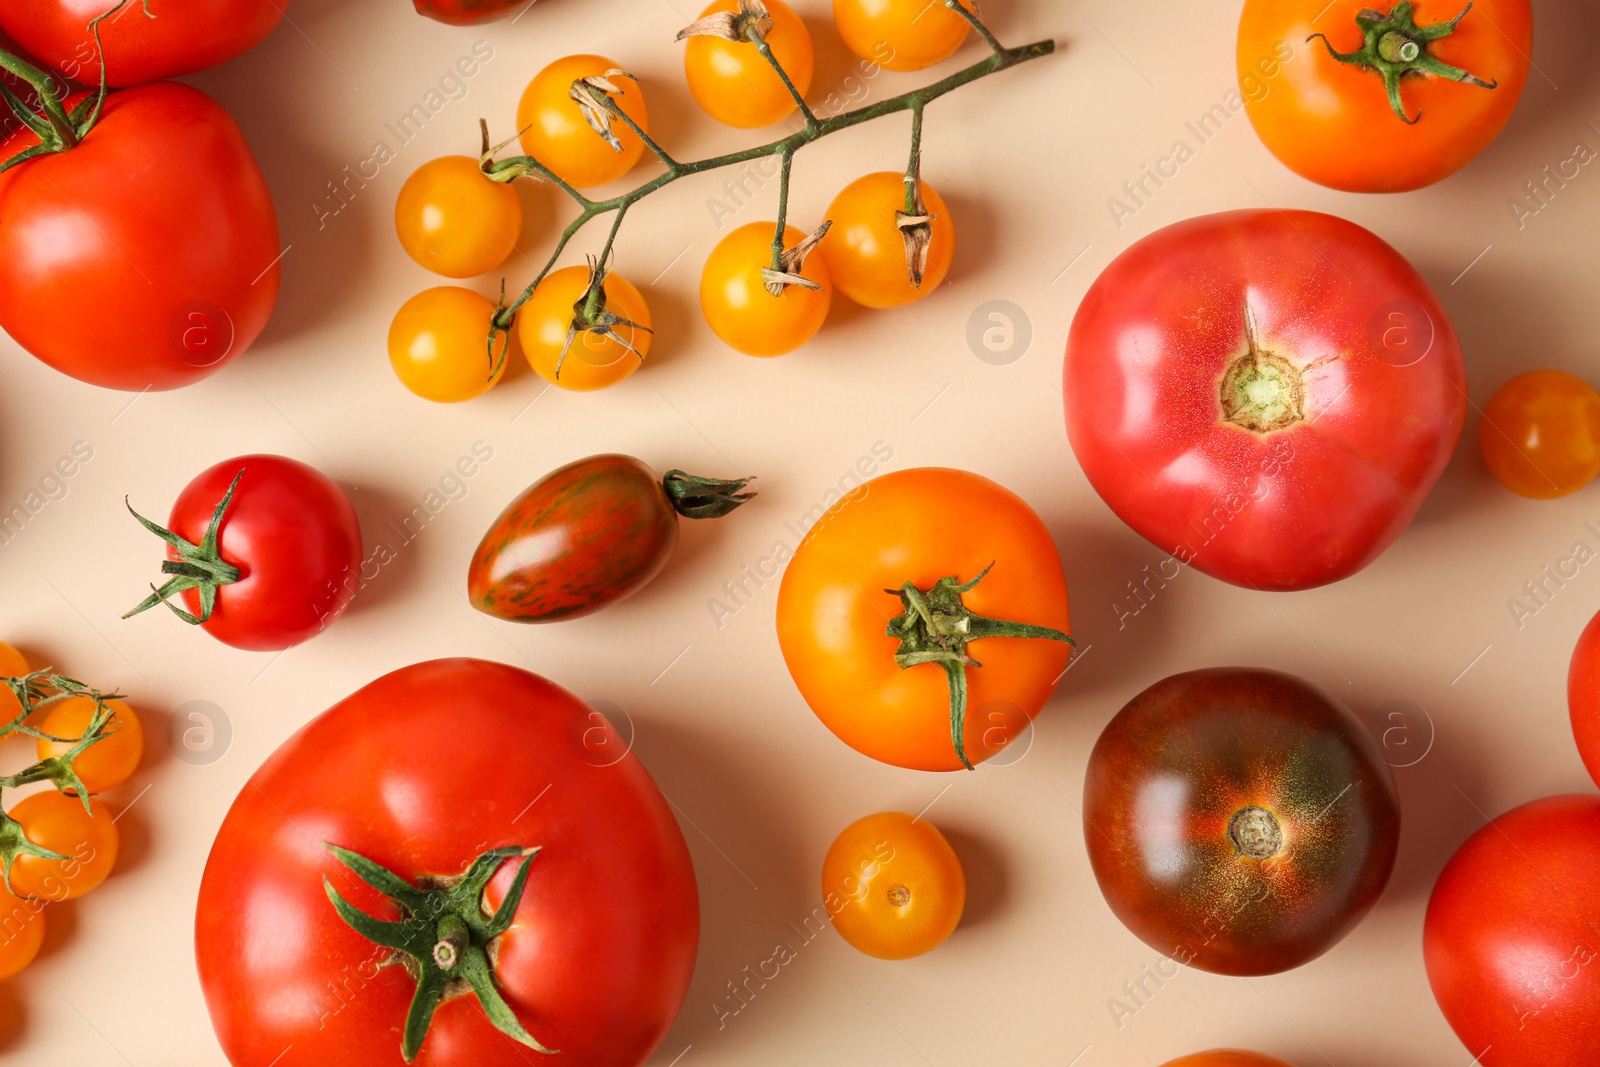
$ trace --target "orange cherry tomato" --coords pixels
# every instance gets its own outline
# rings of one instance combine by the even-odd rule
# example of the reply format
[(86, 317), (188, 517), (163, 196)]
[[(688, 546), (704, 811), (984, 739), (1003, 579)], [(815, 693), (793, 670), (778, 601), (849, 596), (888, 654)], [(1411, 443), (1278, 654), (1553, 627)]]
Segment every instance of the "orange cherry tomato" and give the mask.
[[(30, 668), (24, 656), (9, 644), (0, 641), (0, 677), (22, 678), (30, 672)], [(10, 689), (0, 687), (0, 722), (9, 722), (22, 712), (22, 707)]]
[[(737, 128), (756, 128), (775, 124), (795, 111), (797, 105), (780, 77), (753, 42), (734, 41), (698, 34), (687, 39), (685, 62), (690, 92), (705, 111), (719, 121)], [(764, 41), (802, 97), (809, 91), (814, 71), (814, 51), (811, 37), (801, 18), (782, 0), (764, 0), (773, 24)], [(701, 17), (739, 10), (739, 0), (717, 0), (703, 11)]]
[(1600, 393), (1576, 377), (1561, 371), (1537, 370), (1514, 377), (1499, 388), (1484, 409), (1480, 433), (1480, 447), (1491, 472), (1502, 485), (1520, 495), (1536, 498), (1552, 498), (1567, 495), (1588, 485), (1600, 472)]
[(1293, 1067), (1285, 1061), (1264, 1054), (1248, 1051), (1228, 1049), (1220, 1049), (1183, 1056), (1167, 1063), (1162, 1067)]
[(551, 272), (536, 288), (534, 294), (517, 315), (518, 340), (529, 363), (542, 378), (567, 390), (592, 391), (610, 387), (633, 375), (649, 354), (652, 339), (650, 311), (641, 292), (623, 276), (609, 272), (603, 283), (606, 310), (636, 326), (618, 322), (611, 328), (626, 344), (607, 336), (581, 329), (574, 337), (563, 361), (562, 354), (575, 314), (575, 306), (589, 289), (589, 270), (580, 265)]
[[(130, 707), (120, 699), (107, 702), (111, 710), (111, 717), (104, 727), (101, 738), (82, 751), (73, 761), (73, 768), (89, 793), (94, 794), (116, 787), (126, 781), (137, 767), (143, 752), (144, 742), (140, 720)], [(37, 742), (37, 756), (43, 760), (65, 755), (88, 731), (98, 711), (97, 701), (87, 696), (75, 696), (53, 703), (39, 727), (42, 733), (65, 740), (49, 741), (41, 738)]]
[(925, 596), (947, 578), (963, 584), (982, 578), (960, 595), (960, 605), (972, 615), (1070, 633), (1066, 584), (1059, 555), (1045, 524), (1022, 499), (991, 480), (959, 469), (925, 468), (894, 472), (865, 483), (838, 501), (812, 526), (787, 565), (777, 598), (777, 631), (785, 663), (808, 705), (831, 731), (860, 752), (892, 765), (921, 770), (961, 769), (961, 751), (976, 765), (1021, 736), (1048, 700), (1069, 661), (1069, 645), (1060, 639), (984, 636), (973, 639), (967, 653), (983, 665), (966, 668), (967, 698), (958, 735), (952, 712), (952, 686), (943, 665), (918, 661), (902, 669), (897, 660), (902, 641), (886, 633), (886, 620), (900, 622), (909, 610), (902, 591), (909, 583)]
[(859, 952), (881, 959), (907, 959), (926, 953), (946, 941), (961, 920), (966, 900), (966, 881), (960, 861), (944, 836), (929, 822), (902, 813), (890, 812), (867, 816), (851, 824), (835, 839), (823, 862), (822, 887), (825, 905), (839, 934)]
[(44, 901), (20, 899), (0, 886), (0, 981), (12, 977), (28, 966), (38, 954), (45, 934)]
[(477, 159), (466, 156), (446, 156), (426, 162), (407, 179), (397, 199), (395, 220), (398, 237), (407, 254), (421, 266), (449, 278), (469, 278), (492, 271), (509, 257), (522, 233), (523, 217), (521, 202), (512, 185), (491, 181), (483, 175)]
[[(1245, 0), (1237, 41), (1237, 71), (1246, 110), (1263, 143), (1282, 162), (1302, 176), (1331, 188), (1360, 192), (1399, 192), (1427, 186), (1458, 170), (1490, 144), (1509, 120), (1527, 80), (1533, 46), (1529, 0), (1474, 0), (1467, 12), (1468, 0), (1427, 0), (1394, 4), (1387, 23), (1368, 32), (1358, 22), (1373, 5), (1364, 0)], [(1429, 66), (1466, 72), (1483, 85), (1416, 71), (1396, 77), (1397, 100), (1406, 117), (1397, 114), (1384, 75), (1355, 56), (1369, 41), (1402, 67)], [(1329, 53), (1331, 48), (1349, 58), (1344, 63)], [(1396, 19), (1410, 17), (1410, 32)], [(1453, 32), (1447, 25), (1460, 14)]]
[[(585, 189), (618, 180), (635, 167), (644, 150), (644, 142), (623, 122), (612, 117), (609, 128), (622, 148), (613, 148), (586, 120), (582, 110), (570, 95), (574, 83), (584, 78), (602, 77), (620, 65), (598, 55), (574, 55), (555, 61), (538, 73), (526, 88), (518, 105), (517, 120), (523, 150), (571, 185)], [(642, 88), (636, 82), (619, 74), (608, 78), (621, 92), (611, 97), (614, 103), (648, 133), (649, 127), (648, 110)]]
[[(892, 71), (913, 71), (925, 68), (946, 59), (960, 47), (969, 34), (970, 25), (964, 18), (937, 0), (833, 0), (835, 23), (847, 46), (858, 56)], [(974, 6), (968, 1), (962, 5), (972, 11)]]
[(897, 212), (906, 211), (905, 174), (885, 172), (868, 175), (853, 182), (834, 199), (826, 216), (833, 224), (819, 247), (836, 289), (857, 303), (870, 308), (885, 309), (911, 304), (931, 294), (946, 278), (954, 255), (955, 228), (946, 203), (931, 186), (921, 183), (924, 210), (932, 217), (927, 261), (920, 286), (912, 285), (906, 243), (898, 224)]
[(91, 812), (85, 812), (81, 799), (54, 791), (34, 793), (17, 803), (7, 814), (21, 824), (26, 839), (41, 847), (68, 857), (63, 860), (52, 860), (26, 854), (18, 856), (10, 869), (10, 890), (23, 896), (56, 901), (74, 899), (95, 889), (108, 875), (116, 862), (119, 838), (112, 810), (99, 800), (90, 799)]
[(509, 336), (500, 336), (492, 360), (487, 341), (497, 305), (474, 291), (454, 286), (440, 286), (423, 291), (406, 302), (395, 316), (387, 339), (391, 367), (404, 386), (418, 396), (440, 403), (462, 402), (480, 395), (496, 385), (504, 373)]
[[(709, 325), (725, 343), (744, 354), (761, 357), (781, 356), (802, 346), (820, 330), (831, 306), (832, 284), (826, 263), (815, 249), (798, 273), (823, 287), (819, 291), (791, 284), (777, 297), (767, 290), (762, 272), (770, 266), (775, 223), (751, 223), (730, 233), (712, 251), (703, 270), (700, 293), (702, 311)], [(806, 236), (794, 226), (785, 228), (784, 247), (796, 247)]]

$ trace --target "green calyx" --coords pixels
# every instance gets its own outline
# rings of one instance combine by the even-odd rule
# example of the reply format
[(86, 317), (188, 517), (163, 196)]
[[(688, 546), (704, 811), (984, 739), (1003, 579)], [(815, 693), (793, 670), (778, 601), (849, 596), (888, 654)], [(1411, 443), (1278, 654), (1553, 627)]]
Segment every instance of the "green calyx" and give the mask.
[(1414, 125), (1422, 116), (1408, 117), (1401, 95), (1401, 79), (1406, 76), (1427, 74), (1488, 89), (1497, 88), (1497, 82), (1484, 80), (1467, 71), (1442, 62), (1429, 52), (1429, 45), (1451, 34), (1471, 10), (1472, 2), (1451, 20), (1420, 27), (1414, 20), (1415, 4), (1410, 0), (1402, 0), (1387, 14), (1366, 8), (1357, 15), (1356, 20), (1364, 35), (1363, 47), (1350, 53), (1337, 52), (1323, 33), (1310, 34), (1306, 41), (1321, 38), (1329, 54), (1338, 62), (1374, 71), (1383, 77), (1392, 111), (1404, 122)]
[(757, 495), (745, 489), (753, 478), (726, 480), (702, 478), (690, 475), (680, 470), (672, 470), (665, 475), (662, 485), (675, 511), (688, 519), (713, 519), (725, 516)]
[[(323, 846), (362, 881), (390, 899), (401, 910), (402, 918), (395, 921), (378, 920), (352, 905), (324, 877), (324, 890), (339, 916), (362, 937), (391, 951), (416, 981), (416, 991), (405, 1020), (401, 1050), (405, 1062), (412, 1063), (422, 1047), (437, 1007), (445, 1000), (471, 992), (497, 1030), (539, 1053), (554, 1054), (527, 1032), (496, 988), (494, 972), (495, 940), (510, 927), (523, 895), (531, 864), (540, 849), (511, 847), (489, 850), (477, 857), (462, 877), (436, 880), (436, 887), (420, 888), (365, 857), (327, 842)], [(484, 889), (507, 860), (522, 860), (508, 893), (492, 916), (484, 914)]]
[[(23, 709), (8, 722), (0, 723), (0, 741), (14, 734), (71, 746), (66, 752), (34, 763), (13, 774), (0, 776), (0, 791), (47, 780), (60, 791), (77, 797), (87, 812), (92, 811), (89, 792), (73, 767), (82, 752), (117, 731), (111, 722), (113, 712), (109, 701), (123, 698), (121, 693), (103, 694), (75, 680), (44, 669), (19, 677), (0, 677), (0, 685), (10, 691)], [(27, 724), (27, 720), (57, 702), (81, 695), (96, 701), (96, 713), (80, 737), (56, 737)], [(64, 861), (71, 857), (39, 846), (27, 838), (20, 823), (0, 812), (0, 878), (10, 892), (12, 864), (23, 854), (45, 860)]]
[[(108, 92), (100, 23), (121, 11), (131, 0), (119, 0), (118, 4), (89, 21), (87, 28), (94, 41), (96, 54), (101, 58), (101, 75), (97, 91), (69, 110), (63, 105), (66, 92), (53, 76), (18, 57), (0, 49), (0, 68), (17, 76), (33, 89), (36, 100), (32, 105), (18, 97), (9, 87), (0, 83), (0, 99), (18, 119), (38, 136), (40, 143), (0, 162), (0, 173), (40, 156), (68, 151), (80, 143), (98, 121)], [(146, 17), (155, 17), (148, 9), (149, 0), (140, 0)]]
[(894, 657), (901, 670), (921, 664), (937, 664), (945, 671), (949, 684), (951, 737), (958, 757), (965, 769), (975, 769), (966, 752), (964, 737), (968, 695), (967, 668), (983, 665), (966, 653), (966, 645), (975, 640), (996, 637), (1055, 640), (1076, 648), (1076, 643), (1070, 635), (1049, 627), (988, 618), (968, 611), (961, 597), (977, 586), (993, 567), (993, 563), (965, 584), (954, 577), (940, 579), (929, 590), (920, 590), (910, 581), (898, 590), (886, 590), (900, 597), (905, 611), (889, 623), (886, 634), (901, 641)]
[(581, 332), (611, 340), (643, 362), (645, 357), (632, 343), (618, 332), (616, 327), (622, 326), (652, 334), (652, 329), (618, 315), (606, 307), (605, 281), (608, 275), (604, 266), (594, 257), (589, 257), (589, 279), (585, 291), (574, 304), (574, 313), (555, 370), (555, 377), (559, 379), (562, 367), (575, 340)]
[[(176, 616), (193, 625), (199, 625), (209, 620), (214, 611), (218, 587), (238, 582), (242, 576), (241, 570), (222, 559), (218, 545), (220, 525), (245, 471), (242, 467), (215, 509), (203, 540), (195, 544), (142, 516), (125, 501), (129, 511), (139, 523), (175, 549), (180, 559), (163, 561), (161, 572), (172, 576), (161, 587), (151, 586), (152, 593), (121, 618), (129, 618), (159, 604), (167, 606)], [(172, 603), (171, 598), (184, 591), (198, 589), (202, 612), (197, 616)]]

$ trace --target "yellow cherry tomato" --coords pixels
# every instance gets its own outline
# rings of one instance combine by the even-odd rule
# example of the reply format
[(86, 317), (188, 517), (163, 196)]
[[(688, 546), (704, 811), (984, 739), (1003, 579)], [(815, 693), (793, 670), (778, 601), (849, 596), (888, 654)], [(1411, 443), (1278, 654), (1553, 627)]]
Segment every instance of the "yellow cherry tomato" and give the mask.
[[(610, 130), (622, 147), (619, 152), (591, 127), (580, 108), (570, 95), (573, 84), (580, 79), (603, 76), (620, 65), (598, 55), (574, 55), (555, 61), (541, 71), (526, 87), (518, 105), (517, 120), (522, 149), (571, 185), (580, 188), (599, 186), (621, 178), (637, 164), (645, 147), (642, 140), (621, 120), (611, 117)], [(608, 79), (621, 90), (611, 100), (648, 133), (648, 112), (642, 88), (632, 80), (617, 74)]]
[[(24, 656), (9, 644), (0, 641), (0, 677), (22, 678), (29, 673), (30, 668)], [(22, 707), (14, 695), (8, 688), (0, 687), (0, 722), (9, 722), (22, 712)]]
[[(703, 270), (700, 293), (702, 310), (709, 325), (726, 344), (747, 355), (766, 357), (782, 355), (801, 347), (821, 329), (831, 305), (832, 282), (822, 256), (814, 249), (798, 273), (823, 287), (820, 291), (792, 284), (775, 297), (767, 289), (761, 271), (771, 266), (771, 249), (775, 223), (751, 223), (727, 235), (710, 254)], [(807, 236), (795, 227), (787, 227), (784, 239), (785, 249), (797, 246)]]
[(504, 372), (509, 335), (500, 335), (492, 360), (487, 343), (496, 305), (476, 292), (455, 286), (440, 286), (423, 291), (406, 302), (393, 319), (387, 342), (391, 365), (403, 385), (418, 396), (440, 403), (462, 402), (480, 395), (497, 383)]
[(517, 316), (518, 341), (531, 366), (545, 380), (572, 391), (594, 391), (612, 386), (634, 374), (650, 351), (652, 319), (644, 297), (634, 285), (618, 274), (608, 273), (603, 284), (605, 307), (609, 312), (636, 325), (617, 322), (611, 328), (624, 342), (582, 329), (574, 336), (563, 360), (562, 351), (575, 316), (575, 307), (589, 289), (589, 270), (578, 265), (553, 272), (542, 281)]
[(467, 156), (446, 156), (426, 162), (407, 179), (397, 199), (395, 221), (398, 237), (407, 254), (421, 266), (449, 278), (469, 278), (494, 270), (511, 254), (520, 236), (523, 223), (521, 200), (510, 184), (491, 181), (483, 175), (477, 159)]
[(28, 966), (38, 954), (45, 935), (44, 902), (39, 900), (24, 900), (7, 891), (0, 884), (0, 980), (12, 977)]
[[(137, 767), (144, 748), (142, 727), (137, 716), (124, 701), (114, 700), (107, 702), (112, 712), (100, 739), (81, 752), (73, 761), (73, 768), (90, 794), (98, 793), (124, 783)], [(53, 703), (39, 727), (42, 733), (64, 740), (50, 741), (42, 738), (37, 740), (37, 756), (42, 760), (64, 755), (85, 735), (97, 714), (98, 706), (93, 697), (75, 696)]]
[(880, 959), (906, 959), (926, 953), (944, 942), (958, 925), (966, 902), (966, 881), (959, 859), (943, 835), (930, 822), (892, 811), (868, 816), (850, 825), (835, 840), (824, 861), (822, 876), (823, 898), (836, 930), (857, 950)]
[(920, 287), (912, 285), (906, 243), (897, 220), (906, 207), (905, 174), (881, 171), (854, 181), (836, 197), (826, 214), (833, 224), (819, 249), (838, 291), (862, 306), (879, 309), (901, 307), (930, 295), (947, 277), (954, 253), (956, 231), (948, 207), (939, 194), (925, 182), (920, 184), (924, 211), (931, 216), (928, 255)]
[(25, 854), (16, 857), (10, 872), (11, 891), (19, 895), (46, 900), (59, 901), (77, 898), (96, 888), (108, 876), (117, 858), (119, 837), (112, 810), (99, 800), (90, 799), (91, 812), (85, 812), (81, 799), (53, 791), (35, 793), (20, 801), (7, 813), (20, 824), (27, 839), (40, 847), (67, 856), (65, 860), (52, 860)]
[[(713, 36), (697, 35), (687, 39), (685, 59), (686, 73), (691, 93), (706, 112), (719, 121), (736, 128), (758, 128), (779, 122), (797, 109), (794, 99), (773, 67), (752, 41), (731, 41)], [(802, 97), (809, 91), (814, 71), (814, 47), (804, 21), (782, 0), (764, 0), (773, 24), (764, 41)], [(717, 0), (702, 12), (702, 17), (739, 10), (738, 0)]]
[(1600, 472), (1600, 393), (1575, 376), (1555, 370), (1536, 370), (1514, 377), (1499, 388), (1484, 409), (1479, 446), (1492, 473), (1506, 488), (1526, 497), (1551, 498), (1567, 495), (1588, 485)]
[[(940, 0), (834, 0), (833, 8), (836, 25), (847, 46), (857, 55), (892, 71), (915, 71), (946, 59), (958, 49), (968, 36), (970, 24)], [(969, 10), (975, 10), (968, 1), (962, 5)]]

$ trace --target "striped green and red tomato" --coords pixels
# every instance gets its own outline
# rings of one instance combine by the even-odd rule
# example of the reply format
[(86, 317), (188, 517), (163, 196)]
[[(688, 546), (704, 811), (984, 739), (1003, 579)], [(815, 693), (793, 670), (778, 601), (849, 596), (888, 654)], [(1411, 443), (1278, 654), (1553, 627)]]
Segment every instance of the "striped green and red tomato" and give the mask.
[(470, 602), (482, 612), (515, 622), (551, 622), (583, 616), (632, 595), (654, 578), (669, 560), (678, 538), (678, 517), (717, 518), (728, 513), (755, 495), (744, 490), (749, 479), (725, 480), (694, 478), (677, 469), (660, 478), (640, 459), (609, 453), (579, 460), (550, 473), (514, 499), (486, 533), (473, 557), (468, 576)]

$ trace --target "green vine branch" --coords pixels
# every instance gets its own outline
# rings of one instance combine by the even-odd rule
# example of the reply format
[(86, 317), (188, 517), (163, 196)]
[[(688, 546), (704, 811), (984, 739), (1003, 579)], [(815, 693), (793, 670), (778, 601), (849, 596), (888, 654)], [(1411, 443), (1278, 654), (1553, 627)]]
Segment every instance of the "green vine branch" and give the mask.
[[(832, 116), (817, 117), (766, 42), (758, 24), (765, 11), (759, 0), (742, 0), (743, 23), (730, 21), (737, 28), (732, 39), (750, 42), (773, 67), (796, 102), (804, 124), (789, 135), (759, 146), (695, 161), (680, 161), (647, 134), (592, 78), (574, 83), (574, 93), (586, 93), (599, 113), (624, 124), (657, 157), (665, 171), (629, 191), (607, 199), (593, 199), (569, 184), (536, 158), (524, 155), (495, 159), (511, 140), (491, 146), (487, 122), (480, 122), (482, 137), (481, 168), (487, 178), (502, 183), (525, 177), (554, 184), (574, 202), (580, 213), (562, 232), (542, 269), (514, 300), (501, 303), (486, 339), (491, 378), (497, 374), (509, 348), (508, 335), (517, 313), (554, 268), (572, 240), (594, 219), (613, 212), (617, 215), (599, 261), (603, 269), (615, 241), (622, 217), (633, 205), (665, 187), (689, 177), (775, 156), (781, 167), (778, 214), (771, 275), (782, 275), (782, 261), (794, 252), (783, 248), (792, 160), (800, 149), (825, 137), (886, 116), (909, 111), (913, 120), (911, 163), (908, 168), (908, 195), (901, 229), (911, 230), (923, 216), (918, 183), (923, 112), (928, 104), (971, 83), (1053, 53), (1057, 46), (1052, 39), (1012, 48), (1005, 47), (963, 0), (940, 0), (969, 23), (990, 48), (990, 56), (922, 88)], [(595, 324), (575, 321), (574, 330), (581, 331)]]

